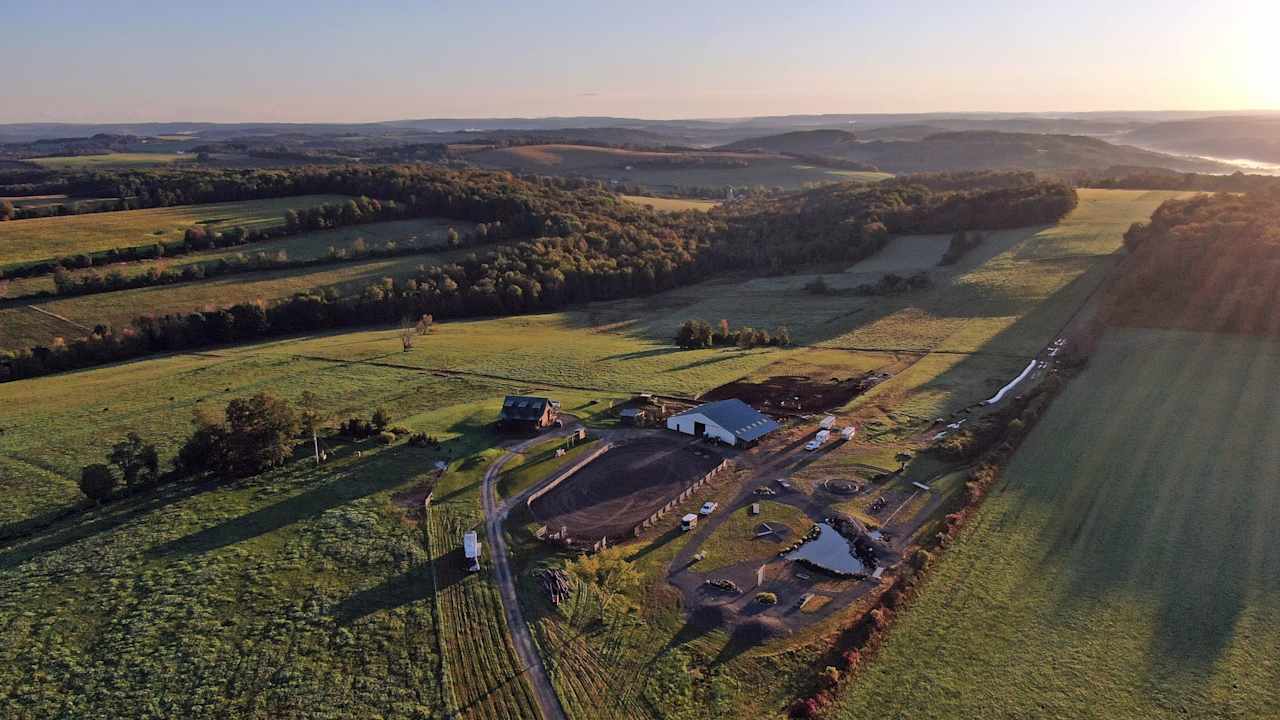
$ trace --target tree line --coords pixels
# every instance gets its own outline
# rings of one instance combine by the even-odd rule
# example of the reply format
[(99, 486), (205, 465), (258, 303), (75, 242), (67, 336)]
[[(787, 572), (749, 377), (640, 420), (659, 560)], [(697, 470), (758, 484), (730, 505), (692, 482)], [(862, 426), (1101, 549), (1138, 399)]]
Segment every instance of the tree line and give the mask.
[(772, 332), (747, 326), (731, 330), (728, 320), (722, 319), (714, 329), (707, 321), (699, 319), (691, 319), (685, 321), (676, 333), (674, 341), (677, 346), (686, 349), (710, 348), (716, 346), (734, 346), (745, 349), (767, 346), (785, 347), (790, 345), (792, 341), (789, 329), (785, 326), (779, 326)]
[(440, 320), (551, 311), (578, 303), (646, 295), (703, 280), (718, 272), (781, 270), (804, 262), (866, 256), (885, 243), (890, 232), (920, 232), (1039, 223), (1055, 220), (1076, 203), (1073, 190), (1057, 184), (964, 193), (936, 193), (912, 184), (827, 187), (736, 204), (707, 213), (660, 213), (620, 200), (597, 183), (517, 178), (507, 173), (416, 167), (361, 167), (338, 170), (346, 194), (382, 197), (410, 206), (416, 212), (501, 224), (509, 232), (534, 238), (443, 265), (423, 265), (410, 279), (385, 279), (343, 297), (308, 293), (275, 303), (243, 303), (222, 309), (142, 317), (123, 330), (101, 327), (87, 337), (9, 354), (3, 365), (10, 380), (170, 351), (327, 329), (390, 323), (429, 314)]
[(1280, 335), (1280, 315), (1275, 312), (1280, 296), (1280, 193), (1280, 189), (1242, 195), (1227, 193), (1167, 201), (1157, 209), (1148, 223), (1135, 223), (1123, 238), (1131, 254), (1124, 273), (1117, 281), (1106, 311), (1111, 323), (1149, 327), (1167, 327), (1273, 336)]

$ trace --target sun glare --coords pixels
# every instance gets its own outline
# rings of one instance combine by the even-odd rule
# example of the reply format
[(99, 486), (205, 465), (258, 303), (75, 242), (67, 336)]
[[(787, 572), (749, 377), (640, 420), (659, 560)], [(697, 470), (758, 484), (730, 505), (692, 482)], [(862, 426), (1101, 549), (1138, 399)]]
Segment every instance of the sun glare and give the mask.
[(1248, 105), (1253, 108), (1280, 109), (1280, 37), (1277, 33), (1280, 26), (1280, 8), (1269, 2), (1249, 14), (1243, 44), (1242, 63), (1239, 67), (1242, 92)]

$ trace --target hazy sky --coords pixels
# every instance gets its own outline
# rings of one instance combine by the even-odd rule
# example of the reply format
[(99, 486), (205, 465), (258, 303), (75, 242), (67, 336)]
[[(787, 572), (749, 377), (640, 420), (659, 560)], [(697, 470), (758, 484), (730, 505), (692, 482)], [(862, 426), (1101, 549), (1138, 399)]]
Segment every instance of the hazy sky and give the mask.
[(614, 115), (662, 118), (833, 112), (1044, 111), (1280, 108), (1280, 3), (1276, 0), (1069, 0), (967, 0), (843, 2), (665, 1), (629, 2), (393, 2), (385, 0), (89, 2), (0, 0), (0, 122), (187, 120), (232, 121), (356, 121), (424, 117)]

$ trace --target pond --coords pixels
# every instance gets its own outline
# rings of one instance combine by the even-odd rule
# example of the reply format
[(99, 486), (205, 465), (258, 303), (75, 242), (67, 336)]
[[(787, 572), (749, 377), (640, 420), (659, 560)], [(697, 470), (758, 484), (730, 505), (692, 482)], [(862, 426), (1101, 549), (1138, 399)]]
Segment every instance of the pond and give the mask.
[(854, 553), (849, 541), (828, 523), (818, 523), (819, 533), (817, 538), (806, 542), (796, 549), (786, 555), (786, 559), (805, 561), (815, 566), (837, 573), (846, 575), (863, 574), (867, 572), (866, 566)]

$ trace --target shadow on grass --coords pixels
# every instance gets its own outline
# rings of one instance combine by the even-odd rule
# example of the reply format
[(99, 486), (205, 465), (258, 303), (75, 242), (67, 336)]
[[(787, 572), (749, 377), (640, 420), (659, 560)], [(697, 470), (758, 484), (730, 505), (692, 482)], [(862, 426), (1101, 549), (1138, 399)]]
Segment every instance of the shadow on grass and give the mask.
[(214, 483), (208, 482), (199, 484), (184, 482), (163, 486), (147, 493), (114, 501), (97, 509), (90, 510), (87, 515), (78, 515), (27, 536), (10, 542), (7, 549), (0, 551), (0, 569), (10, 569), (39, 555), (61, 549), (75, 543), (114, 529), (156, 511), (216, 487)]
[(673, 527), (662, 535), (657, 537), (650, 543), (627, 558), (628, 562), (635, 562), (660, 549), (680, 536), (682, 531), (677, 527)]
[[(349, 625), (363, 618), (385, 610), (389, 610), (430, 599), (434, 595), (430, 564), (424, 564), (405, 573), (390, 579), (374, 587), (353, 594), (337, 605), (333, 612), (336, 622), (341, 626)], [(461, 552), (455, 551), (438, 558), (434, 562), (462, 561)]]
[[(313, 519), (326, 511), (401, 485), (415, 475), (430, 471), (430, 456), (420, 449), (399, 445), (333, 469), (334, 474), (329, 481), (273, 504), (172, 541), (155, 546), (147, 552), (153, 558), (174, 554), (193, 555), (212, 551), (269, 533), (302, 520)], [(306, 472), (306, 467), (294, 464), (295, 471)]]

